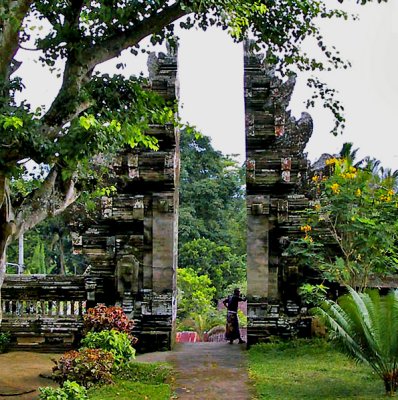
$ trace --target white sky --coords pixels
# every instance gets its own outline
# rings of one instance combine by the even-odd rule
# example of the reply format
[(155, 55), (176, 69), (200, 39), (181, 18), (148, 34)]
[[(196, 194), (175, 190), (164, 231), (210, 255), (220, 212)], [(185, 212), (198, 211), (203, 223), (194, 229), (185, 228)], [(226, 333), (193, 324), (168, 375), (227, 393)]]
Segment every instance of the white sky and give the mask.
[[(314, 121), (314, 132), (307, 149), (312, 162), (324, 152), (337, 153), (345, 142), (352, 141), (355, 147), (359, 147), (358, 157), (362, 158), (368, 155), (380, 159), (385, 167), (398, 169), (398, 134), (397, 130), (398, 104), (398, 1), (391, 1), (386, 4), (373, 4), (362, 7), (352, 4), (347, 8), (360, 15), (360, 20), (353, 22), (342, 21), (322, 22), (322, 31), (328, 43), (337, 47), (345, 58), (349, 59), (353, 65), (351, 69), (324, 73), (320, 77), (339, 91), (339, 97), (345, 106), (347, 123), (345, 133), (336, 138), (330, 132), (334, 125), (331, 114), (321, 106), (309, 111)], [(241, 46), (233, 44), (224, 32), (209, 32), (191, 31), (182, 38), (180, 50), (180, 61), (181, 95), (184, 106), (182, 116), (194, 124), (206, 134), (213, 137), (213, 145), (227, 153), (244, 153), (243, 78), (242, 51)], [(298, 117), (305, 110), (304, 101), (312, 94), (305, 84), (306, 75), (299, 75), (291, 105), (293, 114)]]
[[(333, 126), (332, 117), (320, 107), (309, 111), (314, 120), (314, 133), (307, 149), (312, 161), (325, 152), (332, 153), (339, 151), (343, 142), (350, 141), (360, 148), (359, 157), (369, 155), (380, 159), (385, 167), (398, 168), (398, 135), (396, 123), (398, 111), (398, 1), (391, 0), (386, 4), (373, 4), (363, 7), (355, 6), (349, 7), (360, 15), (360, 22), (322, 22), (323, 31), (328, 43), (337, 47), (353, 64), (353, 69), (325, 73), (322, 78), (339, 90), (341, 99), (346, 109), (347, 127), (344, 135), (336, 138), (329, 133)], [(179, 58), (179, 74), (181, 89), (181, 118), (197, 126), (204, 134), (213, 137), (213, 146), (228, 154), (244, 153), (243, 57), (241, 45), (234, 44), (224, 31), (212, 29), (206, 32), (198, 31), (182, 31), (181, 36)], [(42, 67), (33, 61), (38, 53), (23, 51), (19, 56), (24, 62), (18, 73), (24, 77), (27, 88), (24, 95), (33, 106), (49, 105), (60, 84), (54, 75), (43, 74)], [(305, 108), (303, 103), (310, 95), (305, 85), (305, 77), (300, 75), (292, 101), (292, 112), (298, 116)], [(123, 59), (127, 64), (126, 75), (145, 70), (146, 59), (129, 56), (125, 51)], [(102, 70), (110, 70), (121, 58), (102, 65)]]

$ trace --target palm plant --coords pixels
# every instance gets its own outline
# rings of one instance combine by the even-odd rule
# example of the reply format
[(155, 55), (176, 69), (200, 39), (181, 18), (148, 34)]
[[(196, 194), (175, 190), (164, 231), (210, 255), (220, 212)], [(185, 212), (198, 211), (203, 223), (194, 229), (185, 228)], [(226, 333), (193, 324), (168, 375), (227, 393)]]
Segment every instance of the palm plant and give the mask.
[(396, 392), (398, 384), (398, 290), (394, 290), (385, 296), (381, 296), (377, 290), (370, 290), (359, 294), (353, 288), (349, 288), (349, 293), (339, 298), (338, 303), (331, 301), (325, 301), (322, 306), (316, 309), (316, 313), (321, 316), (330, 330), (330, 335), (343, 352), (358, 362), (365, 362), (377, 373), (384, 382), (386, 392), (391, 396)]

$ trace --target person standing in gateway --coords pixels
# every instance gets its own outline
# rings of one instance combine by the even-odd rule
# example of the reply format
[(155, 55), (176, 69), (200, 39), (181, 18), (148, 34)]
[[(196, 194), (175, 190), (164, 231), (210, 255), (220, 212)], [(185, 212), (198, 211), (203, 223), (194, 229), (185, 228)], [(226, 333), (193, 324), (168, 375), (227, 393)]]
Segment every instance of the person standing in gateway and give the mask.
[(237, 287), (231, 295), (223, 301), (224, 306), (227, 307), (227, 317), (225, 338), (231, 345), (235, 339), (239, 339), (239, 343), (246, 343), (242, 339), (240, 335), (238, 315), (237, 313), (238, 309), (239, 302), (247, 300), (240, 295), (240, 291)]

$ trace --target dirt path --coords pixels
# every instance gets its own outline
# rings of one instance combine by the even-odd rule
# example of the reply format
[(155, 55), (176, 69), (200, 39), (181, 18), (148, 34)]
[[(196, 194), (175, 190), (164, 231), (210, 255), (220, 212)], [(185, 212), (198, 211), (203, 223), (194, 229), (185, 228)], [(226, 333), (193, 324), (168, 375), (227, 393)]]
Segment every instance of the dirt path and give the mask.
[(19, 352), (0, 353), (0, 399), (7, 399), (30, 400), (37, 399), (38, 395), (37, 388), (41, 386), (59, 386), (49, 379), (41, 378), (40, 374), (47, 374), (51, 373), (52, 366), (54, 365), (50, 358), (56, 358), (60, 356), (59, 354), (46, 354), (30, 352)]
[[(176, 374), (174, 383), (175, 399), (184, 400), (217, 400), (221, 399), (236, 400), (250, 400), (246, 362), (245, 346), (236, 344), (232, 345), (224, 343), (179, 343), (173, 351), (150, 353), (138, 356), (136, 361), (149, 362), (166, 361), (172, 364), (176, 370)], [(56, 358), (61, 355), (35, 353), (31, 352), (11, 352), (0, 355), (0, 400), (5, 399), (32, 400), (39, 398), (37, 388), (41, 386), (57, 386), (53, 381), (38, 376), (42, 374), (50, 374), (53, 364), (50, 358)], [(31, 392), (26, 394), (20, 394), (24, 392)]]
[(217, 400), (221, 399), (236, 400), (248, 400), (251, 398), (249, 389), (246, 360), (245, 345), (230, 345), (226, 343), (179, 343), (173, 351), (169, 352), (144, 354), (137, 357), (138, 361), (150, 362), (161, 361), (166, 361), (172, 364), (176, 370), (176, 375), (174, 387), (177, 399), (182, 400)]

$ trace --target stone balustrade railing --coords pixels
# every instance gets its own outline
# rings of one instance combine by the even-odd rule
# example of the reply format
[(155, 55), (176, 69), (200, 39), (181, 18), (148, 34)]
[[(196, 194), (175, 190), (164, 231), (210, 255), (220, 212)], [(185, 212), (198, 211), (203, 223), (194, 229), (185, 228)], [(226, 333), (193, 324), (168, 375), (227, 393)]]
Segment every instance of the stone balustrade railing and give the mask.
[(2, 318), (0, 326), (0, 331), (10, 332), (12, 336), (12, 348), (24, 350), (33, 349), (43, 351), (62, 351), (70, 347), (78, 338), (83, 325), (83, 316), (86, 311), (86, 304), (91, 298), (96, 288), (95, 280), (87, 276), (30, 275), (6, 275), (2, 289), (1, 304)]
[(86, 301), (52, 300), (3, 300), (1, 305), (3, 314), (3, 318), (30, 319), (38, 319), (62, 317), (75, 318), (80, 318), (85, 313), (86, 305)]

